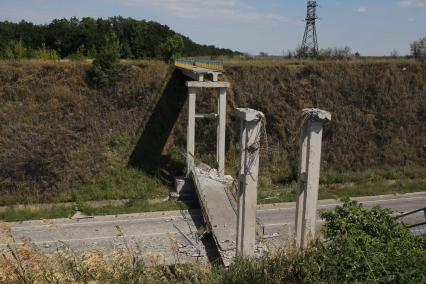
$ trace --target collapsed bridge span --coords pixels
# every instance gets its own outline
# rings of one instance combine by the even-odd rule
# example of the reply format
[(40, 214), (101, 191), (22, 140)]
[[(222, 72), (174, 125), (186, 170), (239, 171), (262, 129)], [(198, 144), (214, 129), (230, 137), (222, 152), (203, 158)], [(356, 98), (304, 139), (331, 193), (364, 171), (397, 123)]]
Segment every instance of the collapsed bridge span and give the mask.
[[(244, 154), (250, 144), (258, 144), (259, 127), (242, 122), (241, 127), (241, 156), (246, 157), (247, 161), (242, 159), (240, 176), (251, 175), (251, 179), (241, 178), (237, 183), (233, 177), (225, 175), (225, 160), (226, 108), (227, 104), (226, 97), (226, 91), (230, 86), (229, 82), (218, 81), (223, 70), (216, 61), (210, 64), (203, 60), (203, 67), (186, 60), (178, 60), (175, 65), (187, 76), (196, 81), (187, 81), (188, 93), (188, 117), (187, 140), (187, 176), (180, 180), (180, 184), (187, 182), (192, 185), (189, 190), (195, 191), (202, 211), (205, 224), (205, 231), (211, 234), (224, 264), (229, 266), (237, 251), (242, 252), (246, 250), (255, 251), (256, 238), (254, 233), (256, 225), (255, 212), (257, 191), (258, 149), (255, 149), (255, 155)], [(217, 169), (213, 169), (204, 164), (195, 164), (195, 119), (213, 119), (217, 121), (217, 132), (216, 155)], [(217, 113), (205, 114), (196, 114), (196, 104), (197, 92), (203, 88), (207, 88), (219, 90)], [(259, 121), (265, 117), (259, 112), (249, 109), (237, 109), (238, 117), (244, 121), (247, 115), (252, 117), (251, 121)], [(244, 194), (246, 186), (250, 187), (250, 194)], [(241, 207), (236, 203), (240, 197)], [(211, 65), (212, 69), (207, 68)]]

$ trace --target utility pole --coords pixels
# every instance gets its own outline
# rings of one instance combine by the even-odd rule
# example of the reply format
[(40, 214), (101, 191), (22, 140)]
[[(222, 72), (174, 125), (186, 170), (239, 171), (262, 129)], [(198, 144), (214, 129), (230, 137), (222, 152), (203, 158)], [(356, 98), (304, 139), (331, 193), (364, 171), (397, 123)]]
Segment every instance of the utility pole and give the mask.
[(306, 22), (306, 26), (301, 47), (301, 52), (300, 56), (305, 57), (316, 57), (318, 54), (318, 45), (316, 29), (316, 21), (318, 18), (316, 15), (316, 9), (318, 6), (316, 1), (307, 1), (307, 15), (305, 20)]

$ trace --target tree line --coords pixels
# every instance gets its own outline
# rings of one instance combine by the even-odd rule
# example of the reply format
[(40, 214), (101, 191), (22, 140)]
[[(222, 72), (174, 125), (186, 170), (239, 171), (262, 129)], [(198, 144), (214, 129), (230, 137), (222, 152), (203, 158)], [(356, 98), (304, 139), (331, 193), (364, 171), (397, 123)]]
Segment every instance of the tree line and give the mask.
[(0, 54), (1, 58), (16, 59), (30, 57), (45, 59), (68, 58), (94, 58), (100, 53), (111, 38), (116, 38), (119, 43), (119, 56), (123, 59), (135, 59), (152, 58), (168, 60), (176, 52), (183, 56), (229, 56), (242, 54), (229, 49), (219, 48), (212, 45), (201, 45), (194, 42), (189, 38), (173, 31), (167, 25), (163, 25), (153, 21), (137, 20), (131, 18), (115, 17), (104, 19), (100, 18), (96, 19), (88, 17), (80, 19), (75, 17), (68, 19), (56, 19), (45, 25), (38, 25), (24, 21), (17, 23), (6, 21), (0, 22)]

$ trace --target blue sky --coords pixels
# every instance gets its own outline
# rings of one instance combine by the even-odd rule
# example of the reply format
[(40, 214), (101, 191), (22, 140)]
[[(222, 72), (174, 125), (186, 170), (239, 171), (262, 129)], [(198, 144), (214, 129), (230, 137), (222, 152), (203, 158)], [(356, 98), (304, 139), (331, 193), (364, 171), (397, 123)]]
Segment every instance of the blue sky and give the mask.
[[(190, 37), (198, 43), (210, 44), (256, 54), (262, 51), (272, 54), (281, 54), (283, 50), (293, 49), (300, 44), (304, 29), (303, 19), (306, 13), (306, 1), (302, 0), (193, 0), (13, 0), (0, 0), (0, 20), (19, 21), (23, 19), (37, 23), (47, 23), (55, 18), (83, 17), (87, 16), (100, 17), (120, 16), (152, 20), (168, 25), (174, 30)], [(317, 27), (320, 48), (349, 46), (364, 55), (388, 55), (394, 49), (402, 55), (409, 53), (410, 42), (426, 36), (426, 0), (320, 0), (318, 14), (320, 18)]]

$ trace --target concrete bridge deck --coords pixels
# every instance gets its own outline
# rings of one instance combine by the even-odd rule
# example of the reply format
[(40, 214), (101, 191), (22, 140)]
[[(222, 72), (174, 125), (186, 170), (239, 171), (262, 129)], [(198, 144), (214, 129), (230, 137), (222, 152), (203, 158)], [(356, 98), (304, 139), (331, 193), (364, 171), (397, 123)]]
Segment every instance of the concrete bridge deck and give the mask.
[(217, 175), (217, 171), (212, 169), (204, 170), (196, 166), (192, 171), (192, 176), (194, 180), (194, 185), (206, 225), (214, 240), (219, 253), (225, 265), (228, 265), (235, 255), (236, 243), (237, 215), (235, 209), (235, 201), (232, 196), (228, 193), (228, 187), (232, 185), (233, 180), (231, 177), (227, 180), (224, 178), (220, 179)]

